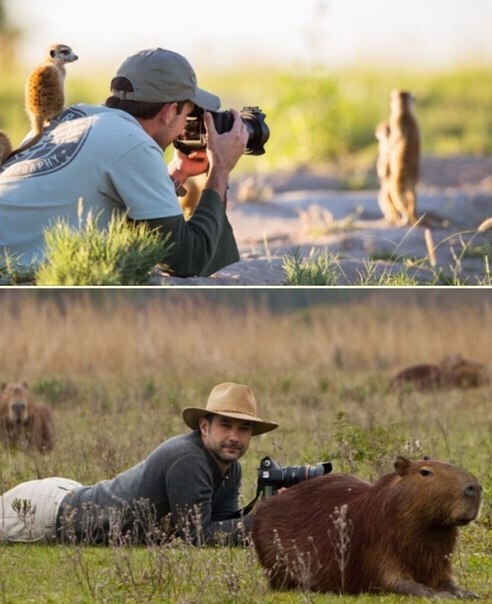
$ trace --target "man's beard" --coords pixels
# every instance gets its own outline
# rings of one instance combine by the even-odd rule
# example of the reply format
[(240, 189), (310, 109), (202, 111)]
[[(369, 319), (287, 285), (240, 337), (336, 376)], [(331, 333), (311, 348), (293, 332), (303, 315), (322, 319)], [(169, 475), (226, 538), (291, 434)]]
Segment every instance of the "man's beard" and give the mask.
[(231, 444), (226, 441), (220, 444), (220, 448), (216, 451), (214, 451), (214, 455), (220, 460), (224, 462), (230, 462), (234, 461), (242, 456), (244, 452), (244, 446), (239, 444)]

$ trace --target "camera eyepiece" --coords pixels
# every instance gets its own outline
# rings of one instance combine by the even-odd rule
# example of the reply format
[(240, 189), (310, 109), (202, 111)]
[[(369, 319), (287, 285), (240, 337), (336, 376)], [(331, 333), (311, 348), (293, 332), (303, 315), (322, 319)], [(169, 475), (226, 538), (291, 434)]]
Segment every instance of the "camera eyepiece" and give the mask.
[[(248, 139), (244, 154), (253, 155), (260, 155), (265, 153), (264, 145), (268, 141), (270, 133), (269, 129), (265, 121), (265, 115), (258, 106), (247, 106), (242, 109), (240, 113), (241, 118), (246, 126), (248, 133)], [(195, 105), (194, 111), (187, 117), (184, 132), (174, 142), (174, 146), (183, 152), (187, 154), (206, 147), (206, 133), (203, 116), (203, 110)], [(233, 115), (231, 111), (211, 112), (216, 130), (220, 134), (230, 131), (233, 125), (234, 119)]]

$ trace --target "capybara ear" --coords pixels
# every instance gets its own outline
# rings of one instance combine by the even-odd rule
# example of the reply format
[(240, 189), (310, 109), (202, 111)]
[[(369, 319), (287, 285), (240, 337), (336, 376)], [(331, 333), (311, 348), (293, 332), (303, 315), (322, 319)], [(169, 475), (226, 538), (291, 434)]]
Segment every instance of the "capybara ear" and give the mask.
[(1, 385), (1, 390), (2, 392), (5, 391), (7, 384), (4, 382), (2, 382)]
[(422, 459), (427, 461), (432, 459), (430, 455), (424, 455), (423, 454)]
[(25, 380), (23, 383), (22, 381), (23, 386), (27, 389), (28, 388), (28, 384)]
[(394, 467), (398, 475), (403, 476), (408, 473), (411, 463), (407, 458), (400, 456), (398, 456), (394, 464)]

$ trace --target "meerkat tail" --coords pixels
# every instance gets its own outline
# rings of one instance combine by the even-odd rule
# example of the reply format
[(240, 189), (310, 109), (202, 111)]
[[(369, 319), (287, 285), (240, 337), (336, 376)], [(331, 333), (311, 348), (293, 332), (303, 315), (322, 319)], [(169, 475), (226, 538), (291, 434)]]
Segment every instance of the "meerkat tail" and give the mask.
[(36, 119), (33, 119), (31, 124), (34, 135), (28, 140), (23, 144), (10, 153), (8, 157), (9, 159), (14, 156), (28, 149), (36, 144), (41, 138), (43, 134), (44, 128), (44, 119), (40, 116), (36, 116)]
[(36, 144), (42, 137), (43, 132), (40, 132), (30, 139), (25, 143), (13, 151), (12, 151), (8, 157), (8, 159), (9, 159), (22, 152), (30, 148)]

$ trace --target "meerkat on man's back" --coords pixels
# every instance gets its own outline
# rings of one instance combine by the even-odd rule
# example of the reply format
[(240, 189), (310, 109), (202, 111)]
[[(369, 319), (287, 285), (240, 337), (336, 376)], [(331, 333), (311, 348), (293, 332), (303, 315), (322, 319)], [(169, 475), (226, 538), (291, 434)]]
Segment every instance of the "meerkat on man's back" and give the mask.
[(79, 59), (68, 45), (54, 44), (48, 48), (46, 57), (44, 62), (33, 70), (27, 78), (25, 90), (25, 107), (29, 117), (33, 136), (9, 155), (11, 157), (31, 147), (39, 141), (42, 135), (44, 127), (53, 119), (61, 114), (65, 105), (65, 98), (64, 87), (66, 72), (65, 64)]

